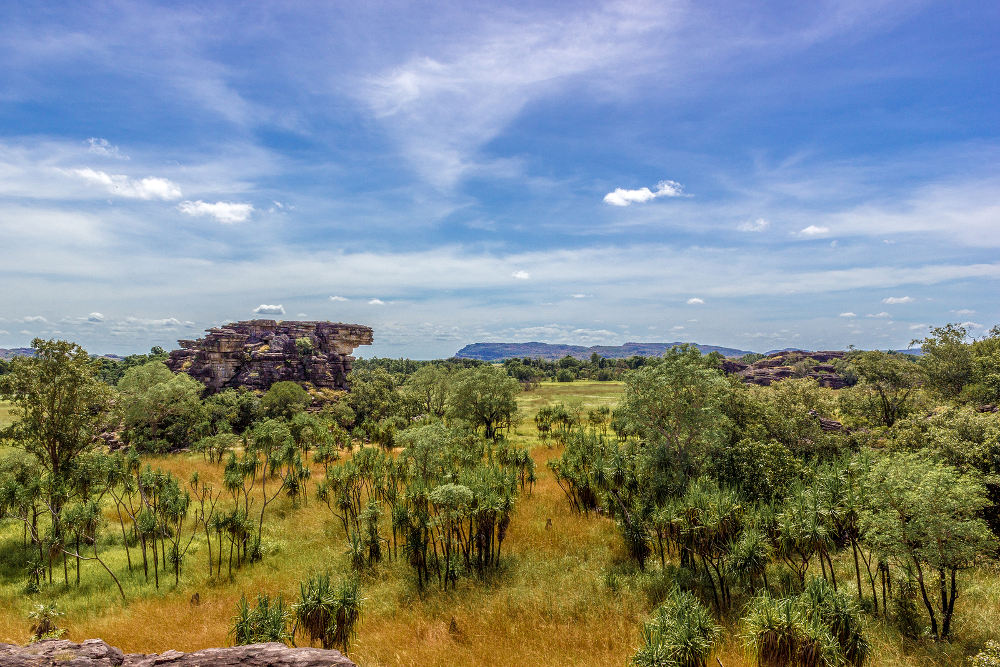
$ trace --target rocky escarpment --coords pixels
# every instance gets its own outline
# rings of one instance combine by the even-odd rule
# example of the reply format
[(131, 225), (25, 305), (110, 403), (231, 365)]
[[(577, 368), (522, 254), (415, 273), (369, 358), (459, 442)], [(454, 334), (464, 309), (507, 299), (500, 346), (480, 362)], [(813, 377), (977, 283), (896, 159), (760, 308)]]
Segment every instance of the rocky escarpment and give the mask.
[(45, 640), (26, 646), (0, 644), (0, 663), (6, 667), (198, 667), (356, 667), (354, 663), (337, 651), (311, 648), (291, 648), (279, 643), (258, 644), (225, 648), (212, 648), (189, 653), (170, 651), (160, 654), (127, 654), (99, 639), (92, 639), (79, 644), (65, 640)]
[(350, 355), (356, 347), (373, 343), (373, 329), (362, 325), (309, 321), (249, 320), (210, 329), (204, 338), (178, 341), (182, 349), (171, 351), (167, 364), (175, 372), (183, 371), (202, 382), (213, 392), (241, 386), (264, 391), (278, 381), (308, 382), (317, 387), (337, 389), (348, 389), (347, 378), (353, 359)]
[(842, 351), (818, 351), (814, 352), (794, 351), (783, 351), (770, 354), (751, 364), (729, 359), (722, 361), (722, 369), (729, 374), (735, 374), (748, 383), (766, 386), (783, 379), (807, 377), (815, 379), (821, 386), (837, 389), (851, 385), (853, 380), (841, 374), (832, 362), (844, 359), (846, 353)]

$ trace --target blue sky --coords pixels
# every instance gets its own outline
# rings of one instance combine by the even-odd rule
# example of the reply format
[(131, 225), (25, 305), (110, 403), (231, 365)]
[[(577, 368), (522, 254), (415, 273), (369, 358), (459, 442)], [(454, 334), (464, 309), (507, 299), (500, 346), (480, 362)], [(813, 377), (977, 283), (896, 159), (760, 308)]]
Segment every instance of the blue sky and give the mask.
[(867, 2), (453, 3), (3, 3), (0, 14), (0, 347), (25, 346), (33, 336), (70, 338), (94, 352), (135, 352), (187, 338), (221, 322), (258, 316), (355, 322), (373, 326), (377, 344), (358, 353), (422, 358), (448, 356), (468, 342), (536, 340), (587, 344), (686, 340), (758, 350), (782, 348), (904, 347), (931, 325), (962, 321), (976, 335), (1000, 321), (1000, 5), (994, 2)]

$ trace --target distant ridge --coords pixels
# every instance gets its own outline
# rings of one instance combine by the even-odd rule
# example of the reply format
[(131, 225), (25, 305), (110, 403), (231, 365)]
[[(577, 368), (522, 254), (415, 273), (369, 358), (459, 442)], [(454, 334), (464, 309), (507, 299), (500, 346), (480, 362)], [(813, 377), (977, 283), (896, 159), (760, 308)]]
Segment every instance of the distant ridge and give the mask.
[[(579, 359), (587, 359), (594, 353), (606, 358), (625, 358), (633, 356), (654, 357), (660, 356), (670, 348), (685, 344), (681, 342), (661, 343), (642, 343), (628, 342), (619, 346), (589, 346), (532, 342), (525, 343), (475, 343), (467, 345), (456, 353), (455, 357), (491, 361), (498, 361), (511, 358), (533, 358), (549, 360), (556, 360), (569, 356)], [(704, 354), (716, 352), (728, 357), (739, 357), (749, 353), (749, 351), (725, 347), (690, 343)]]
[(12, 348), (10, 349), (0, 348), (0, 359), (9, 360), (19, 356), (34, 356), (35, 352), (32, 348)]

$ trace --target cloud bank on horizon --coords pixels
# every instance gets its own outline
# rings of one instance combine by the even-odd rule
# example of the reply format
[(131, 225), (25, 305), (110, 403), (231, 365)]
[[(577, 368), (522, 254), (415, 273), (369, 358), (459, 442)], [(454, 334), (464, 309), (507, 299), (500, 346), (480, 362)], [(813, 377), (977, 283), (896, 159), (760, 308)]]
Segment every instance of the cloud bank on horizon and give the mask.
[(587, 344), (677, 339), (761, 350), (794, 346), (900, 348), (933, 325), (961, 321), (975, 334), (1000, 321), (1000, 260), (1000, 85), (992, 65), (1000, 56), (1000, 17), (991, 6), (884, 2), (818, 3), (776, 7), (637, 1), (583, 3), (569, 15), (556, 3), (389, 6), (265, 5), (248, 14), (237, 5), (64, 3), (57, 7), (8, 2), (0, 12), (0, 235), (0, 348), (26, 345), (33, 336), (71, 338), (95, 352), (133, 352), (185, 338), (222, 321), (299, 313), (374, 326), (377, 344), (361, 354), (447, 356), (466, 343), (485, 340), (538, 340)]

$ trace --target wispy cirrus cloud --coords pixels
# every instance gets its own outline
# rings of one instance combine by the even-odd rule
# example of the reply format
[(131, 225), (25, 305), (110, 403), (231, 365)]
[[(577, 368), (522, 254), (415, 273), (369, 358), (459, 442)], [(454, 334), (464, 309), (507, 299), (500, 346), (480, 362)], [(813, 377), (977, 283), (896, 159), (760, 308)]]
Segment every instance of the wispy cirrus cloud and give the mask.
[(87, 140), (90, 153), (104, 157), (122, 160), (128, 160), (131, 158), (122, 152), (118, 146), (111, 144), (108, 140), (103, 138), (92, 137)]
[(737, 227), (738, 230), (744, 232), (757, 232), (757, 233), (766, 231), (770, 226), (770, 222), (763, 218), (757, 218), (757, 219), (740, 223)]

